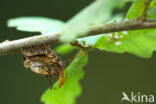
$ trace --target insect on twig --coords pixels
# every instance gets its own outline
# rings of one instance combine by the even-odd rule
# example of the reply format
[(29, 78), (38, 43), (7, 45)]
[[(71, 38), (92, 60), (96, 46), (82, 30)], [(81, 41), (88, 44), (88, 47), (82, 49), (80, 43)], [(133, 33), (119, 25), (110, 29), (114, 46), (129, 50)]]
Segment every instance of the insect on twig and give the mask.
[(25, 49), (21, 48), (21, 52), (23, 57), (23, 61), (25, 68), (27, 68), (34, 72), (38, 74), (43, 75), (48, 79), (50, 84), (50, 88), (52, 88), (53, 83), (52, 85), (51, 77), (55, 75), (57, 80), (60, 78), (59, 87), (62, 87), (63, 86), (65, 81), (67, 77), (67, 73), (64, 77), (64, 66), (65, 66), (62, 60), (56, 55), (54, 51), (53, 51), (45, 44), (42, 45), (40, 45), (33, 47), (32, 47)]

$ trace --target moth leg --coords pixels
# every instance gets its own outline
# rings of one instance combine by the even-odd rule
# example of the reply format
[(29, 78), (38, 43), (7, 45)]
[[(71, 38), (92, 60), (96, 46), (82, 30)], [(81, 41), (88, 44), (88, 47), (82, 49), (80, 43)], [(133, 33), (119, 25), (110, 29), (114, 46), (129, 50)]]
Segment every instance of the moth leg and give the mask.
[(23, 65), (25, 60), (27, 58), (29, 58), (24, 54), (26, 54), (23, 48), (21, 48), (21, 51), (23, 59)]
[(48, 46), (45, 42), (43, 45), (45, 49), (49, 49), (50, 48), (49, 45)]
[(53, 85), (52, 83), (51, 76), (49, 75), (45, 75), (45, 76), (48, 80), (50, 85), (50, 89), (52, 89)]
[(49, 71), (49, 75), (52, 75), (50, 76), (56, 75), (56, 80), (60, 79), (59, 78), (59, 73), (55, 68), (51, 66)]
[(21, 48), (21, 52), (24, 56), (25, 53), (23, 49), (24, 48)]
[(73, 61), (77, 55), (76, 53), (75, 55), (74, 55), (69, 59), (64, 62), (65, 65)]
[(59, 72), (57, 72), (56, 75), (56, 79), (58, 82), (59, 79), (59, 75), (60, 77)]
[(67, 78), (68, 74), (66, 72), (65, 77), (63, 74), (63, 77), (60, 77), (60, 81), (59, 88), (61, 88), (64, 84)]
[(44, 43), (44, 47), (46, 51), (47, 56), (53, 58), (55, 57), (55, 53), (50, 49), (50, 46)]
[(33, 47), (30, 47), (29, 49), (32, 54), (33, 52)]
[(26, 54), (23, 48), (21, 48), (21, 52), (23, 57), (27, 58), (28, 57), (24, 54)]
[(67, 78), (67, 72), (64, 78), (64, 68), (62, 67), (60, 71), (60, 79), (59, 88), (61, 88), (64, 84)]

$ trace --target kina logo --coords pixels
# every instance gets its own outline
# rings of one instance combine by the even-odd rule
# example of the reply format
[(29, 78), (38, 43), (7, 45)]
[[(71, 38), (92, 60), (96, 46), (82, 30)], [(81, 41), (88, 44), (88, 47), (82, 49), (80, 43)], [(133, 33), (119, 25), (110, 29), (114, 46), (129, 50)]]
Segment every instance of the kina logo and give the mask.
[(127, 101), (128, 102), (133, 102), (131, 103), (136, 102), (142, 103), (145, 102), (150, 103), (154, 102), (154, 95), (150, 94), (151, 95), (142, 94), (139, 92), (135, 94), (134, 92), (131, 92), (129, 95), (124, 92), (122, 92), (123, 97), (121, 98), (121, 102)]

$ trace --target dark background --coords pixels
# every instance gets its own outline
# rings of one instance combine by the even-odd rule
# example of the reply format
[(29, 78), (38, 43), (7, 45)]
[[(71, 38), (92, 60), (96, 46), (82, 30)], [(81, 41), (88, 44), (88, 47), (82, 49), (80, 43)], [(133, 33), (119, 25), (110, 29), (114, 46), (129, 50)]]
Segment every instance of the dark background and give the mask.
[[(83, 89), (83, 95), (77, 99), (77, 104), (117, 104), (121, 103), (122, 92), (130, 93), (131, 92), (145, 94), (155, 94), (156, 83), (154, 79), (156, 78), (155, 74), (156, 74), (155, 66), (156, 60), (156, 54), (154, 54), (152, 58), (148, 59), (143, 59), (127, 53), (123, 54), (110, 53), (102, 51), (96, 50), (90, 50), (89, 53), (89, 60), (88, 65), (84, 68), (85, 72), (85, 76), (83, 80), (80, 81)], [(7, 39), (12, 40), (30, 36), (37, 34), (38, 33), (33, 33), (17, 31), (15, 28), (7, 28), (6, 21), (10, 18), (18, 17), (23, 16), (42, 16), (59, 19), (65, 21), (69, 19), (79, 11), (94, 0), (32, 0), (0, 0), (0, 40), (1, 42)], [(39, 75), (35, 74), (28, 70), (23, 67), (21, 54), (14, 54), (16, 55), (10, 54), (12, 55), (0, 56), (0, 104), (41, 104), (40, 97), (47, 88), (49, 84), (47, 80), (43, 77)], [(60, 56), (64, 59), (71, 57), (70, 54), (66, 56)]]

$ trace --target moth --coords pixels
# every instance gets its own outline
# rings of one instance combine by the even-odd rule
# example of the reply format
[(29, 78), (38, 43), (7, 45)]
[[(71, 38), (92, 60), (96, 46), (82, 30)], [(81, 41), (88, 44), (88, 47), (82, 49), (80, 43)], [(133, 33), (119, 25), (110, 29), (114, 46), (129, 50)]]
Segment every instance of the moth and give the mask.
[(64, 84), (67, 77), (67, 73), (64, 77), (64, 68), (65, 66), (62, 60), (57, 56), (55, 52), (50, 49), (50, 47), (45, 44), (41, 45), (40, 45), (33, 47), (27, 48), (25, 49), (21, 48), (21, 52), (23, 57), (23, 63), (25, 68), (29, 69), (35, 73), (45, 76), (49, 81), (50, 85), (50, 88), (52, 88), (53, 83), (52, 85), (51, 77), (56, 76), (56, 80), (60, 79), (59, 85), (60, 89)]

